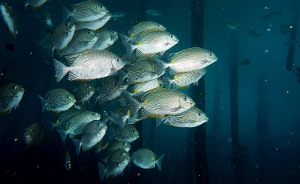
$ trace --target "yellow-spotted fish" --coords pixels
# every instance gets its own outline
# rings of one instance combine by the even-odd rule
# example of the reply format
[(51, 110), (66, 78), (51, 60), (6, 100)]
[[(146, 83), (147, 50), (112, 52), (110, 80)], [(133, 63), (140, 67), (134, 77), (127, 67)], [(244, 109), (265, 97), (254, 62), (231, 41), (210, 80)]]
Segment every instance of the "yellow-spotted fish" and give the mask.
[(155, 168), (156, 165), (161, 172), (162, 161), (164, 157), (165, 154), (161, 155), (163, 156), (158, 157), (154, 152), (150, 150), (145, 148), (142, 148), (134, 152), (133, 153), (131, 157), (131, 161), (137, 166), (144, 169), (150, 169)]
[(40, 98), (42, 105), (42, 112), (46, 111), (45, 110), (49, 111), (58, 112), (65, 111), (69, 109), (74, 105), (76, 101), (74, 95), (73, 95), (66, 90), (64, 89), (58, 88), (46, 93), (45, 99), (39, 95), (37, 96)]

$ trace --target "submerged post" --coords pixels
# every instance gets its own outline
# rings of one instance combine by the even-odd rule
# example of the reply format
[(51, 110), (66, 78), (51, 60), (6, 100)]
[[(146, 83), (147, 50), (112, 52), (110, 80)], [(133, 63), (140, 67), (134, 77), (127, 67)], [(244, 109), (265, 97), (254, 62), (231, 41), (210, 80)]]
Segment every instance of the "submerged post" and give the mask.
[(231, 124), (231, 128), (232, 150), (232, 161), (233, 161), (236, 178), (236, 183), (238, 184), (242, 184), (243, 175), (244, 171), (243, 172), (245, 162), (247, 156), (245, 147), (242, 146), (239, 142), (239, 121), (238, 116), (239, 118), (238, 103), (238, 75), (239, 59), (238, 36), (238, 32), (234, 31), (232, 31), (230, 41), (230, 66), (229, 77), (230, 83), (229, 81), (230, 97), (230, 106)]
[[(291, 41), (296, 40), (297, 36), (298, 26), (299, 22), (300, 10), (299, 12), (300, 6), (300, 1), (298, 0), (294, 0), (294, 5), (293, 3), (294, 9), (292, 19), (292, 27), (291, 31), (290, 38)], [(295, 44), (290, 44), (288, 48), (288, 54), (287, 59), (286, 68), (288, 71), (292, 71), (293, 65), (294, 56), (295, 50)]]
[[(204, 184), (209, 183), (208, 170), (207, 160), (206, 145), (206, 125), (204, 124), (200, 126), (193, 129), (189, 130), (187, 138), (187, 145), (188, 143), (187, 150), (187, 167), (190, 167), (189, 170), (193, 167), (195, 168), (196, 179), (196, 183), (200, 184)], [(192, 0), (191, 3), (191, 47), (203, 47), (204, 37), (203, 33), (204, 31), (204, 0)], [(198, 86), (190, 86), (190, 94), (193, 99), (196, 103), (196, 106), (204, 111), (205, 111), (205, 81), (203, 76), (198, 82)], [(187, 183), (190, 183), (190, 176), (189, 178), (190, 173), (188, 173), (187, 179)], [(193, 166), (191, 168), (190, 165), (192, 162)], [(192, 158), (194, 157), (194, 163)]]

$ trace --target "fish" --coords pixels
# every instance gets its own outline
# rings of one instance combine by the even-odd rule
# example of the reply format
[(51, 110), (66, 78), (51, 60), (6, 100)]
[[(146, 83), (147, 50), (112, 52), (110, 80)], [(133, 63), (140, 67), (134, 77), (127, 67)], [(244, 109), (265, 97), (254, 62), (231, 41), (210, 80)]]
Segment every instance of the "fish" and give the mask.
[(68, 125), (67, 123), (76, 115), (84, 111), (84, 110), (73, 107), (71, 107), (71, 108), (65, 111), (63, 111), (59, 113), (57, 118), (55, 122), (54, 123), (50, 121), (47, 122), (49, 122), (51, 126), (51, 130), (55, 127), (59, 129), (66, 130), (67, 130)]
[(41, 21), (45, 24), (47, 29), (47, 33), (53, 33), (54, 25), (53, 27), (53, 22), (51, 16), (51, 15), (48, 10), (44, 10), (46, 11), (44, 12), (43, 17), (40, 13), (36, 13), (35, 16), (35, 17)]
[(65, 158), (65, 164), (64, 165), (67, 171), (69, 171), (72, 167), (70, 155), (68, 151), (66, 149)]
[(96, 42), (98, 38), (97, 32), (92, 30), (86, 29), (81, 29), (76, 31), (75, 31), (74, 35), (72, 39), (64, 49), (62, 49), (59, 53), (60, 57), (62, 57), (68, 55), (73, 55), (87, 50), (93, 47), (93, 46)]
[(149, 15), (158, 17), (162, 15), (162, 14), (157, 11), (153, 9), (148, 9), (150, 10), (146, 10), (146, 13)]
[(275, 11), (268, 13), (263, 16), (261, 20), (264, 21), (271, 19), (277, 16), (282, 14), (281, 10), (277, 11)]
[(40, 123), (36, 122), (34, 123), (25, 129), (25, 131), (23, 135), (25, 139), (25, 143), (29, 146), (27, 147), (35, 147), (40, 145), (43, 140), (45, 132), (41, 126)]
[(156, 22), (150, 21), (143, 21), (139, 23), (134, 26), (128, 31), (128, 35), (129, 37), (133, 37), (137, 35), (142, 32), (150, 30), (156, 30), (165, 31), (166, 29), (163, 25)]
[(57, 133), (58, 132), (62, 139), (62, 142), (65, 142), (66, 136), (69, 135), (69, 138), (73, 139), (72, 138), (77, 135), (81, 134), (84, 129), (86, 125), (95, 120), (100, 120), (101, 116), (99, 113), (91, 111), (85, 111), (78, 114), (73, 117), (68, 121), (66, 129), (56, 129)]
[(72, 6), (72, 10), (71, 11), (69, 10), (65, 7), (63, 7), (63, 20), (65, 20), (71, 17), (72, 22), (79, 23), (77, 22), (82, 22), (93, 21), (99, 19), (103, 17), (108, 13), (109, 13), (106, 7), (104, 6), (99, 2), (95, 0), (86, 0), (88, 1), (83, 1), (79, 3)]
[(223, 21), (222, 26), (226, 26), (231, 29), (234, 30), (240, 30), (241, 28), (242, 27), (238, 24), (234, 22), (224, 22)]
[(14, 107), (14, 109), (18, 108), (20, 101), (21, 101), (24, 94), (25, 90), (21, 85), (13, 83), (9, 83), (5, 85), (0, 87), (0, 115), (4, 115), (10, 113)]
[(209, 119), (205, 113), (197, 107), (195, 106), (182, 113), (175, 115), (166, 115), (164, 118), (156, 120), (156, 126), (157, 128), (160, 124), (164, 123), (164, 124), (176, 127), (186, 127), (191, 128), (199, 126), (208, 121)]
[(250, 35), (252, 35), (254, 37), (260, 37), (261, 33), (261, 32), (256, 30), (252, 28), (253, 29), (251, 29), (248, 31)]
[(104, 166), (102, 162), (98, 162), (98, 166), (99, 176), (101, 180), (103, 180), (105, 176), (106, 179), (113, 178), (114, 178), (118, 175), (123, 172), (123, 171), (130, 161), (130, 158), (129, 153), (122, 149), (118, 149), (114, 151), (113, 151), (108, 158), (108, 160), (106, 164)]
[(127, 15), (126, 14), (126, 13), (118, 11), (119, 12), (113, 12), (112, 14), (112, 18), (116, 19), (117, 18), (121, 18)]
[(188, 48), (176, 53), (171, 55), (169, 58), (169, 63), (165, 64), (165, 68), (169, 67), (169, 72), (172, 76), (173, 75), (177, 73), (187, 72), (195, 70), (198, 70), (206, 67), (217, 61), (218, 57), (212, 52), (203, 48), (197, 47), (191, 47), (193, 48)]
[(111, 140), (113, 137), (116, 141), (117, 140), (124, 142), (128, 142), (129, 143), (134, 141), (139, 138), (139, 131), (132, 125), (125, 125), (123, 129), (121, 130), (117, 129), (119, 130), (115, 131), (114, 128), (111, 128), (109, 134), (109, 139)]
[(140, 101), (137, 100), (131, 96), (126, 91), (124, 92), (125, 96), (130, 103), (131, 113), (131, 117), (135, 117), (139, 118), (142, 117), (157, 118), (161, 118), (168, 114), (173, 115), (181, 113), (189, 109), (195, 105), (195, 103), (192, 98), (181, 92), (176, 90), (164, 88), (157, 88), (147, 92), (141, 96)]
[(154, 79), (144, 82), (139, 83), (132, 85), (127, 88), (127, 91), (131, 93), (132, 96), (138, 96), (143, 94), (146, 93), (146, 92), (159, 87), (162, 87), (163, 83), (163, 81), (159, 78), (155, 78), (157, 79)]
[(114, 110), (115, 111), (110, 113), (112, 114), (108, 115), (106, 111), (103, 112), (106, 114), (106, 118), (111, 121), (111, 123), (119, 126), (119, 130), (122, 130), (124, 127), (127, 121), (130, 116), (130, 111), (128, 106), (122, 107), (124, 106), (119, 106), (118, 108)]
[(119, 77), (117, 76), (113, 76), (108, 78), (99, 85), (101, 86), (96, 88), (96, 92), (94, 96), (94, 104), (99, 103), (97, 104), (101, 105), (108, 102), (113, 100), (122, 95), (123, 92), (128, 86), (129, 85), (125, 84), (121, 86), (117, 85), (119, 84)]
[(73, 142), (76, 148), (77, 154), (81, 153), (80, 152), (80, 148), (82, 147), (82, 150), (85, 151), (90, 149), (94, 146), (99, 142), (101, 141), (105, 134), (107, 129), (107, 124), (106, 126), (105, 122), (99, 121), (92, 121), (85, 127), (82, 133), (81, 139), (79, 140), (75, 138), (72, 139)]
[(138, 61), (131, 65), (126, 69), (126, 73), (122, 70), (119, 71), (120, 81), (121, 82), (122, 82), (126, 79), (127, 84), (132, 84), (149, 81), (150, 80), (156, 79), (163, 75), (165, 72), (165, 65), (163, 61), (159, 59), (147, 58)]
[(42, 106), (42, 112), (46, 111), (45, 110), (54, 112), (58, 112), (65, 111), (71, 108), (76, 102), (74, 95), (73, 95), (69, 92), (67, 90), (60, 88), (58, 88), (48, 92), (44, 98), (39, 95), (37, 96), (40, 98)]
[(103, 29), (102, 29), (97, 32), (98, 34), (98, 39), (96, 43), (94, 44), (93, 49), (100, 50), (104, 50), (108, 48), (114, 44), (118, 39), (118, 33), (115, 31)]
[(104, 50), (88, 50), (88, 51), (77, 54), (74, 56), (66, 57), (66, 59), (73, 57), (75, 58), (71, 66), (67, 66), (55, 59), (53, 59), (55, 71), (56, 82), (59, 82), (68, 72), (69, 74), (68, 81), (81, 80), (89, 80), (103, 78), (117, 73), (117, 71), (124, 67), (124, 63), (121, 58), (114, 54), (108, 51)]
[(109, 155), (113, 152), (118, 149), (122, 149), (126, 151), (127, 152), (129, 152), (131, 148), (131, 147), (130, 143), (121, 141), (116, 141), (109, 149), (107, 152), (108, 156)]
[(14, 45), (10, 43), (6, 43), (5, 45), (6, 49), (14, 53), (15, 52)]
[(111, 19), (112, 15), (108, 13), (109, 14), (107, 14), (101, 18), (93, 21), (83, 22), (76, 23), (76, 30), (85, 29), (89, 29), (95, 31), (101, 28)]
[(160, 171), (161, 171), (162, 161), (165, 155), (165, 154), (159, 157), (152, 151), (146, 148), (141, 148), (136, 151), (132, 153), (131, 160), (135, 165), (141, 168), (146, 169), (150, 169), (155, 168), (155, 164), (157, 166)]
[(13, 10), (12, 7), (7, 4), (3, 2), (1, 3), (0, 4), (0, 8), (1, 14), (5, 22), (9, 29), (10, 34), (15, 38), (13, 39), (17, 39), (18, 33), (18, 27), (16, 15)]
[(84, 83), (82, 84), (76, 88), (73, 92), (74, 92), (74, 96), (76, 100), (76, 104), (81, 105), (88, 101), (89, 101), (90, 97), (91, 98), (95, 91), (95, 88), (93, 86), (86, 83)]
[(151, 31), (147, 30), (145, 34), (141, 34), (135, 38), (129, 39), (126, 35), (122, 34), (119, 34), (122, 42), (126, 49), (128, 57), (129, 55), (130, 57), (135, 49), (136, 51), (136, 56), (138, 57), (144, 54), (154, 54), (158, 53), (162, 54), (169, 49), (175, 45), (179, 42), (178, 38), (174, 35), (168, 32), (164, 31), (156, 31), (158, 30)]
[(284, 23), (280, 25), (280, 33), (284, 35), (289, 35), (291, 32), (291, 25)]
[(248, 59), (246, 59), (241, 62), (239, 64), (244, 66), (248, 66), (250, 64), (250, 60)]
[(26, 0), (25, 4), (24, 2), (24, 7), (22, 11), (23, 13), (24, 11), (27, 7), (30, 7), (30, 10), (31, 12), (36, 10), (48, 1), (49, 0)]
[(57, 26), (54, 30), (52, 37), (52, 44), (53, 46), (52, 51), (52, 55), (54, 55), (54, 50), (56, 49), (60, 50), (65, 48), (72, 39), (74, 35), (75, 31), (75, 27), (76, 27), (74, 23), (70, 22), (66, 21), (68, 22), (63, 22)]
[(182, 88), (186, 88), (190, 86), (190, 84), (198, 85), (197, 84), (199, 79), (206, 73), (206, 69), (204, 68), (202, 68), (202, 69), (179, 73), (174, 75), (172, 80), (169, 78), (164, 76), (163, 79), (165, 82), (165, 87), (168, 88), (178, 89)]

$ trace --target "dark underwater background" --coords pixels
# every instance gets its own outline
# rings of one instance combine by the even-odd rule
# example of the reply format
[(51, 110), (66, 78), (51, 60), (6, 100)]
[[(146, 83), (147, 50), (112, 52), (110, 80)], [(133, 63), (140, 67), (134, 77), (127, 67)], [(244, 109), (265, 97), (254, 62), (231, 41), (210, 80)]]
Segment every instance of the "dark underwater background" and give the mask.
[[(3, 82), (12, 82), (22, 85), (26, 90), (18, 108), (7, 115), (0, 116), (0, 183), (143, 183), (147, 184), (170, 183), (265, 183), (279, 183), (296, 184), (300, 183), (300, 84), (294, 72), (300, 65), (299, 41), (295, 46), (292, 70), (286, 70), (289, 46), (284, 44), (291, 37), (280, 33), (279, 26), (284, 23), (293, 25), (294, 0), (204, 0), (204, 48), (214, 52), (218, 57), (218, 61), (206, 68), (205, 81), (205, 109), (202, 109), (210, 119), (204, 126), (205, 130), (204, 139), (206, 150), (203, 165), (196, 165), (194, 161), (199, 155), (194, 155), (193, 148), (198, 147), (194, 138), (194, 133), (197, 128), (180, 128), (163, 125), (153, 130), (155, 121), (149, 119), (142, 122), (142, 147), (150, 147), (158, 156), (165, 154), (161, 172), (156, 168), (147, 170), (139, 169), (133, 163), (125, 169), (123, 174), (113, 179), (100, 180), (96, 161), (99, 156), (87, 151), (77, 155), (75, 147), (69, 138), (64, 144), (56, 130), (50, 131), (46, 121), (54, 119), (53, 113), (42, 112), (38, 95), (44, 96), (46, 92), (59, 87), (71, 91), (77, 87), (80, 82), (70, 82), (65, 79), (59, 83), (54, 82), (54, 69), (49, 54), (36, 46), (34, 40), (41, 40), (46, 33), (45, 25), (34, 16), (36, 12), (42, 13), (47, 9), (51, 14), (55, 26), (62, 21), (62, 7), (81, 2), (77, 0), (51, 0), (32, 13), (26, 11), (23, 16), (18, 6), (12, 0), (8, 1), (18, 15), (19, 35), (16, 40), (9, 34), (8, 29), (2, 19), (0, 25), (0, 72), (6, 68), (6, 74)], [(142, 2), (149, 9), (155, 9), (163, 15), (158, 17), (145, 14), (145, 19), (155, 21), (163, 25), (179, 39), (179, 43), (166, 52), (172, 53), (191, 47), (192, 35), (191, 20), (199, 17), (192, 17), (191, 1), (181, 0), (149, 0)], [(124, 33), (140, 21), (139, 16), (141, 10), (138, 5), (141, 1), (133, 0), (101, 0), (110, 12), (122, 11), (128, 15), (118, 19), (112, 19), (106, 24), (105, 28)], [(39, 147), (29, 148), (25, 143), (23, 135), (25, 129), (38, 120), (46, 132), (44, 139)], [(238, 126), (232, 129), (231, 89), (230, 84), (237, 88), (237, 108)], [(66, 149), (71, 154), (72, 169), (68, 172), (63, 165)], [(125, 55), (125, 49), (120, 50), (120, 43), (118, 40), (109, 50), (120, 56)], [(233, 21), (241, 26), (241, 30), (233, 30), (221, 24), (225, 21)], [(246, 59), (250, 61), (249, 65), (239, 65), (235, 71), (231, 70), (233, 60), (240, 62)], [(206, 180), (197, 180), (196, 167), (206, 171)], [(265, 21), (261, 20), (264, 15), (274, 11), (281, 11), (281, 14)], [(93, 109), (99, 112), (112, 109), (113, 104), (106, 104), (101, 107), (97, 106)], [(234, 136), (232, 132), (238, 132), (238, 151), (233, 154)], [(261, 37), (254, 37), (247, 32), (252, 28), (261, 31)], [(6, 43), (14, 44), (15, 52), (11, 52), (4, 47)], [(238, 80), (233, 80), (231, 72), (236, 72)], [(97, 86), (97, 80), (91, 83)], [(133, 152), (139, 147), (132, 147)], [(233, 52), (236, 58), (231, 58)], [(237, 164), (240, 170), (236, 170)]]

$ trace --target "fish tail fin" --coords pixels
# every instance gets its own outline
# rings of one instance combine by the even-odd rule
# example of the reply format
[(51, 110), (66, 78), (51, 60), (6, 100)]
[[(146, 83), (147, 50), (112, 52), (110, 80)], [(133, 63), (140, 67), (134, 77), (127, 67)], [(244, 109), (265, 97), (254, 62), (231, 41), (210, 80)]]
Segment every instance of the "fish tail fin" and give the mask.
[(59, 61), (55, 59), (53, 59), (53, 62), (55, 70), (56, 82), (57, 82), (61, 81), (64, 76), (69, 72), (68, 67), (64, 65), (64, 64)]
[(115, 132), (114, 128), (111, 127), (109, 131), (109, 140), (113, 139), (114, 135), (115, 137)]
[(61, 136), (62, 142), (65, 142), (68, 132), (67, 130), (56, 129), (56, 130), (59, 134)]
[(126, 96), (124, 97), (129, 101), (130, 107), (130, 113), (131, 111), (130, 117), (138, 117), (138, 112), (141, 107), (139, 102), (133, 97), (128, 93), (130, 92), (125, 91), (122, 93)]
[(72, 12), (68, 9), (66, 7), (62, 6), (63, 12), (63, 17), (62, 21), (66, 21), (72, 14)]
[(165, 63), (165, 62), (159, 59), (155, 59), (156, 62), (158, 67), (158, 71), (157, 72), (158, 76), (160, 76), (164, 74), (165, 73), (165, 69), (169, 66), (166, 64)]
[(129, 42), (129, 37), (123, 34), (119, 33), (119, 35), (123, 44), (125, 47), (126, 48), (127, 56), (131, 56), (133, 52), (136, 48), (136, 47)]
[(127, 77), (128, 76), (122, 69), (118, 71), (119, 77), (119, 79), (118, 86), (122, 86), (122, 85), (124, 81)]
[(17, 6), (21, 9), (21, 14), (24, 15), (25, 10), (28, 5), (28, 3), (25, 3), (25, 4), (21, 2), (17, 1), (14, 2), (18, 5)]
[(76, 151), (78, 155), (79, 155), (81, 147), (82, 144), (81, 144), (80, 140), (76, 139), (77, 138), (72, 138), (72, 140), (76, 148)]
[(167, 88), (171, 88), (173, 83), (172, 80), (167, 77), (163, 76), (162, 78), (164, 87)]
[(157, 127), (163, 123), (165, 119), (163, 118), (161, 119), (156, 119), (156, 127)]
[(51, 132), (54, 128), (56, 124), (54, 122), (47, 120), (47, 122), (48, 122), (50, 126), (50, 127)]
[(113, 120), (114, 121), (118, 124), (119, 128), (119, 130), (123, 130), (124, 127), (126, 122), (126, 119), (121, 116), (117, 114), (111, 114), (110, 116)]
[(156, 164), (159, 170), (161, 171), (162, 161), (165, 155), (164, 153), (160, 158), (156, 160)]
[(103, 180), (106, 172), (105, 166), (100, 162), (98, 162), (98, 170), (100, 179)]
[(39, 95), (37, 96), (40, 98), (42, 106), (42, 112), (44, 112), (47, 107), (48, 109), (48, 105), (47, 102), (44, 98)]

